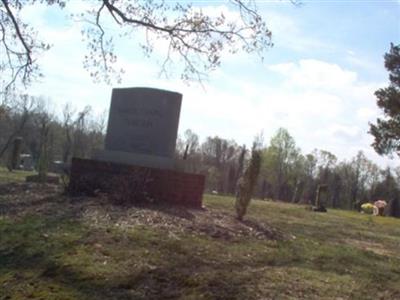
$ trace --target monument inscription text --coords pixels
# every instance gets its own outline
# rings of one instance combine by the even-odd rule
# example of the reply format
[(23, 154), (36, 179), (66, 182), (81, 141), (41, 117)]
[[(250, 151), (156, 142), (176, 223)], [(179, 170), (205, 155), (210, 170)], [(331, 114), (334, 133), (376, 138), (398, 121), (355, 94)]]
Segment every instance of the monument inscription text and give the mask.
[(123, 88), (123, 89), (113, 89), (105, 146), (106, 150), (127, 152), (168, 157), (172, 158), (174, 154), (176, 141), (182, 95), (178, 93), (155, 89), (145, 88)]

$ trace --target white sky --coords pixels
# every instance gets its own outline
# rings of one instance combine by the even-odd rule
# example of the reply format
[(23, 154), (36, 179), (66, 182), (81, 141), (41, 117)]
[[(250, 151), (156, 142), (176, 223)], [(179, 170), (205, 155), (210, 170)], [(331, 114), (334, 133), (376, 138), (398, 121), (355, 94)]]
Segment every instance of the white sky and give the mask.
[[(64, 18), (65, 14), (78, 9), (81, 2), (73, 0), (62, 14), (58, 9), (37, 5), (24, 10), (24, 15), (39, 31), (41, 38), (52, 41), (53, 47), (40, 60), (45, 78), (39, 83), (34, 84), (28, 91), (32, 94), (49, 96), (59, 108), (67, 101), (80, 108), (90, 104), (96, 112), (100, 113), (109, 107), (112, 87), (126, 87), (145, 86), (165, 89), (183, 93), (183, 98), (179, 130), (181, 134), (190, 127), (203, 140), (208, 136), (216, 135), (250, 145), (255, 135), (263, 129), (266, 143), (279, 127), (285, 127), (295, 139), (298, 146), (307, 154), (315, 148), (331, 151), (341, 159), (349, 159), (360, 150), (382, 167), (398, 165), (398, 158), (392, 161), (378, 156), (370, 146), (372, 138), (368, 133), (368, 122), (373, 122), (379, 114), (373, 91), (388, 84), (387, 74), (383, 66), (383, 55), (389, 48), (390, 42), (400, 43), (400, 4), (396, 1), (370, 1), (363, 3), (359, 1), (306, 1), (302, 7), (296, 7), (284, 1), (257, 1), (260, 10), (273, 33), (274, 47), (266, 53), (264, 63), (256, 57), (245, 54), (225, 55), (221, 68), (211, 73), (208, 81), (203, 83), (203, 87), (198, 84), (185, 85), (173, 73), (170, 79), (158, 78), (157, 52), (163, 51), (162, 45), (157, 45), (155, 58), (145, 58), (139, 51), (134, 40), (123, 44), (119, 62), (126, 72), (121, 84), (110, 86), (102, 84), (94, 84), (81, 64), (86, 50), (80, 34), (80, 24)], [(221, 1), (196, 2), (205, 9), (227, 9)]]

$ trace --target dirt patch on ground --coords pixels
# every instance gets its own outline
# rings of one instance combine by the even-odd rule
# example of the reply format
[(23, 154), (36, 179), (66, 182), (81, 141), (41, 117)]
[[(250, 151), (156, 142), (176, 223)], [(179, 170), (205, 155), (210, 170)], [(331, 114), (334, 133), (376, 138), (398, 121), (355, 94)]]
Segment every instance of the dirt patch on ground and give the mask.
[(22, 183), (14, 183), (0, 184), (0, 196), (4, 196), (14, 198), (22, 194), (26, 194), (36, 196), (49, 196), (61, 191), (61, 186), (57, 185), (49, 184), (41, 184), (29, 182)]
[(156, 205), (136, 207), (124, 207), (112, 205), (103, 202), (101, 206), (95, 205), (84, 210), (82, 216), (92, 224), (108, 227), (111, 223), (120, 228), (130, 228), (139, 225), (151, 226), (173, 233), (187, 232), (210, 236), (210, 237), (219, 239), (232, 240), (239, 237), (248, 236), (255, 237), (259, 239), (271, 239), (276, 240), (284, 238), (282, 233), (267, 224), (257, 222), (253, 220), (248, 220), (241, 222), (236, 219), (233, 214), (207, 208), (200, 210), (188, 209), (181, 207), (171, 207)]
[(25, 215), (49, 210), (62, 200), (57, 196), (61, 195), (61, 187), (56, 185), (32, 183), (9, 183), (7, 184), (0, 184), (0, 216), (4, 216), (16, 218), (21, 217)]
[(209, 208), (199, 209), (190, 209), (182, 207), (152, 204), (136, 206), (118, 205), (111, 204), (107, 195), (101, 195), (97, 197), (78, 197), (72, 198), (62, 194), (61, 188), (55, 185), (31, 183), (12, 183), (0, 185), (0, 216), (6, 216), (12, 218), (19, 218), (29, 214), (43, 214), (55, 216), (60, 215), (71, 217), (92, 227), (107, 228), (113, 226), (123, 229), (127, 229), (138, 226), (149, 226), (166, 231), (170, 235), (174, 235), (178, 238), (179, 233), (193, 233), (218, 239), (233, 240), (243, 237), (251, 237), (259, 239), (277, 240), (290, 239), (281, 232), (268, 224), (251, 219), (240, 222), (235, 217), (233, 207), (231, 213), (224, 211)]
[(385, 246), (379, 243), (370, 241), (351, 239), (344, 239), (344, 242), (349, 245), (353, 246), (362, 250), (370, 251), (376, 254), (386, 256), (396, 256), (397, 254), (385, 248)]

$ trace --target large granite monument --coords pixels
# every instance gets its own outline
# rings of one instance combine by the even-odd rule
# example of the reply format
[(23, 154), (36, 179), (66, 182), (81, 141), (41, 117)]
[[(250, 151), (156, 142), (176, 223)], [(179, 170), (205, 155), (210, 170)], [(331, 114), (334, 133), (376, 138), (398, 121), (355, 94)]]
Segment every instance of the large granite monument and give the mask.
[(119, 88), (113, 90), (104, 150), (100, 150), (96, 152), (93, 159), (84, 159), (72, 158), (69, 192), (73, 194), (92, 194), (99, 190), (115, 194), (118, 192), (132, 198), (133, 203), (140, 193), (155, 201), (172, 203), (201, 208), (205, 179), (203, 175), (185, 173), (176, 170), (174, 159), (177, 134), (182, 97), (179, 93), (149, 88)]
[(149, 167), (155, 167), (172, 169), (174, 164), (174, 157), (182, 95), (178, 93), (163, 90), (147, 88), (120, 88), (113, 90), (106, 137), (105, 142), (105, 149), (96, 153), (95, 158), (99, 160), (138, 165)]

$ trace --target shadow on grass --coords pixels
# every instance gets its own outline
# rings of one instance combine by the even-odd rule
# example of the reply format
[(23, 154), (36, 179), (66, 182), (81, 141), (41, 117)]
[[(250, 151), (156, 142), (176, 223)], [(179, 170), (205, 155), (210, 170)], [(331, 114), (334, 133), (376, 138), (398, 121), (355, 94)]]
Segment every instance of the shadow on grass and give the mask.
[[(88, 299), (174, 299), (192, 294), (195, 298), (200, 295), (212, 299), (253, 299), (250, 293), (246, 298), (246, 288), (240, 287), (241, 283), (251, 280), (250, 276), (233, 269), (229, 272), (219, 271), (216, 265), (211, 265), (198, 256), (190, 257), (190, 250), (176, 242), (162, 241), (162, 237), (156, 236), (144, 238), (137, 236), (127, 240), (105, 230), (96, 232), (96, 236), (103, 236), (103, 240), (98, 240), (114, 261), (122, 261), (110, 266), (111, 270), (101, 271), (101, 263), (97, 262), (97, 256), (93, 241), (89, 241), (92, 234), (75, 220), (71, 222), (65, 218), (55, 218), (44, 220), (29, 218), (17, 223), (1, 224), (0, 252), (0, 281), (7, 288), (4, 295), (12, 298), (21, 287), (30, 284), (37, 287), (30, 292), (22, 293), (21, 297), (34, 298), (35, 292), (50, 298), (54, 297), (52, 286), (58, 286), (57, 297)], [(121, 247), (128, 251), (129, 247), (136, 247), (133, 257), (117, 256), (124, 251)], [(1, 279), (4, 274), (12, 275), (13, 280), (3, 281)], [(156, 252), (149, 258), (144, 255), (148, 251)], [(135, 261), (142, 266), (135, 268)], [(69, 258), (76, 256), (72, 263)], [(116, 246), (108, 242), (115, 241)], [(89, 256), (90, 262), (84, 262)], [(130, 265), (131, 269), (123, 265)]]
[[(224, 240), (213, 240), (208, 238), (183, 234), (176, 238), (167, 237), (169, 233), (152, 228), (139, 227), (127, 232), (112, 228), (90, 228), (80, 217), (82, 208), (89, 209), (78, 199), (61, 199), (54, 197), (22, 201), (18, 208), (30, 212), (23, 217), (15, 218), (5, 212), (0, 220), (0, 285), (3, 289), (4, 297), (16, 298), (73, 299), (207, 299), (257, 299), (256, 289), (263, 277), (262, 272), (274, 272), (278, 269), (296, 268), (315, 271), (316, 276), (332, 273), (350, 276), (362, 286), (386, 286), (386, 282), (400, 279), (398, 258), (391, 259), (344, 245), (335, 245), (323, 238), (331, 232), (308, 224), (297, 230), (314, 234), (289, 241), (277, 241), (275, 248), (269, 248), (261, 241), (246, 238), (234, 243)], [(159, 210), (189, 220), (194, 217), (190, 210), (166, 207), (148, 204), (147, 209)], [(246, 221), (248, 226), (260, 230), (257, 222)], [(366, 291), (360, 289), (357, 293), (365, 296)], [(396, 295), (394, 287), (389, 296)]]
[[(141, 230), (129, 235), (110, 229), (105, 230), (89, 228), (79, 219), (79, 212), (83, 206), (66, 205), (50, 196), (33, 201), (29, 200), (18, 203), (4, 203), (10, 210), (0, 218), (0, 284), (4, 287), (3, 294), (5, 298), (27, 298), (98, 299), (173, 299), (181, 297), (191, 296), (195, 299), (201, 296), (210, 299), (253, 299), (252, 294), (245, 295), (246, 289), (239, 284), (251, 280), (250, 275), (242, 274), (237, 266), (232, 272), (219, 271), (218, 262), (210, 262), (209, 258), (191, 252), (196, 252), (196, 241), (177, 241), (164, 237), (165, 233), (152, 230)], [(162, 206), (148, 205), (148, 209), (158, 209), (182, 218), (194, 218), (190, 211), (183, 209), (175, 210)], [(31, 212), (13, 219), (16, 208)], [(109, 266), (104, 266), (102, 260), (110, 260)], [(57, 205), (44, 205), (56, 201)]]

